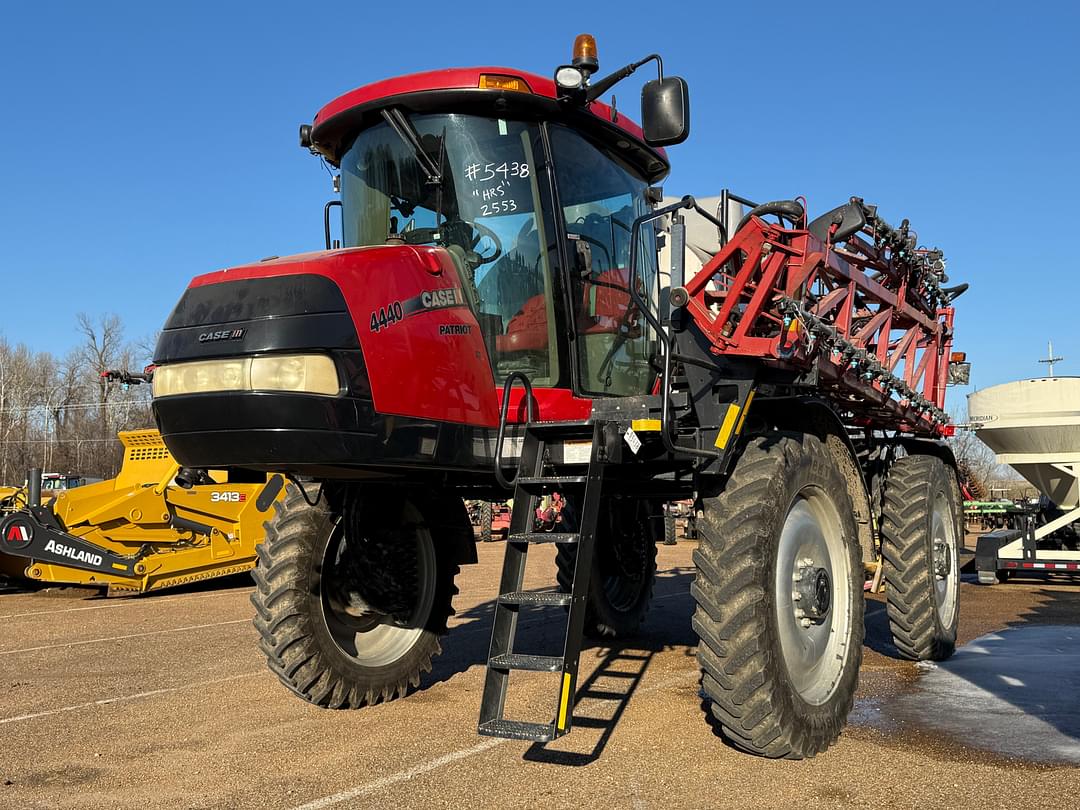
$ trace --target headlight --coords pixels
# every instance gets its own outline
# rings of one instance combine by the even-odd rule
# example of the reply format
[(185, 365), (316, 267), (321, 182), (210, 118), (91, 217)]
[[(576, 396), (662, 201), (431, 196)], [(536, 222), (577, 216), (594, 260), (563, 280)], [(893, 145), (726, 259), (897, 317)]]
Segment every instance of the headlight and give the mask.
[(200, 361), (159, 366), (154, 370), (153, 393), (155, 398), (184, 394), (252, 390), (285, 391), (330, 395), (338, 394), (340, 386), (336, 368), (332, 359), (325, 355), (268, 355), (263, 357)]
[(338, 393), (339, 383), (335, 365), (330, 357), (323, 355), (271, 356), (253, 358), (250, 371), (251, 388), (255, 390), (274, 390), (293, 391), (331, 395)]
[(154, 397), (215, 391), (244, 390), (249, 387), (251, 359), (239, 359), (204, 361), (161, 366), (154, 369), (153, 390)]

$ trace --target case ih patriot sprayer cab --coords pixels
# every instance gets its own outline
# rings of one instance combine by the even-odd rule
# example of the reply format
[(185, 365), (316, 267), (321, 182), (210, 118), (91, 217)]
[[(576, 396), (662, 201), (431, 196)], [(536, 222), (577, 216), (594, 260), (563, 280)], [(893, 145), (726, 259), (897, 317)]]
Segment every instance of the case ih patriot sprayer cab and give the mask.
[[(595, 82), (596, 44), (584, 35), (553, 80), (504, 68), (453, 69), (381, 81), (342, 95), (301, 128), (301, 143), (340, 170), (340, 198), (326, 206), (326, 251), (264, 261), (195, 278), (168, 320), (157, 347), (154, 410), (166, 442), (182, 465), (284, 472), (293, 482), (270, 522), (256, 571), (255, 620), (271, 668), (290, 690), (319, 706), (355, 707), (404, 695), (441, 649), (458, 567), (477, 559), (463, 498), (515, 499), (480, 711), (479, 733), (544, 742), (571, 730), (581, 637), (629, 635), (639, 626), (651, 593), (665, 501), (694, 498), (699, 511), (694, 625), (709, 708), (735, 746), (767, 756), (810, 757), (837, 739), (852, 703), (862, 651), (864, 582), (877, 563), (887, 585), (889, 618), (898, 650), (914, 659), (939, 659), (951, 654), (957, 633), (960, 506), (953, 458), (937, 440), (949, 429), (942, 409), (954, 320), (940, 251), (918, 248), (906, 222), (894, 230), (858, 197), (813, 219), (796, 200), (755, 204), (729, 194), (716, 217), (689, 197), (665, 207), (656, 184), (670, 169), (664, 147), (688, 136), (688, 89), (652, 56)], [(503, 716), (510, 677), (521, 669), (552, 673), (552, 711), (539, 719)], [(521, 612), (549, 611), (567, 626), (562, 650), (526, 655), (515, 641)], [(660, 75), (643, 87), (641, 128), (598, 98), (623, 77), (653, 61)], [(703, 216), (716, 228), (717, 246), (692, 275), (684, 267), (685, 216)], [(536, 543), (556, 544), (552, 590), (523, 591), (525, 558)], [(533, 522), (538, 499), (555, 491), (566, 501), (558, 528), (541, 532)], [(330, 210), (340, 204), (343, 247), (330, 243)], [(670, 278), (657, 268), (661, 236), (671, 247)]]

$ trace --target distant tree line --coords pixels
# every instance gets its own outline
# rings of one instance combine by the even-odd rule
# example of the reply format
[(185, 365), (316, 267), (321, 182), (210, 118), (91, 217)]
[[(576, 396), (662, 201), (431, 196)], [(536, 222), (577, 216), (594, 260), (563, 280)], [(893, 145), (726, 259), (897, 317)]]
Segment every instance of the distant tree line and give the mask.
[[(1015, 498), (1037, 496), (1037, 490), (1025, 481), (1010, 467), (998, 463), (994, 452), (978, 438), (976, 432), (962, 427), (949, 442), (958, 463), (960, 474), (974, 499), (983, 500), (999, 497)], [(953, 422), (962, 426), (968, 422), (966, 407), (953, 413)]]
[(45, 472), (72, 473), (109, 479), (118, 472), (123, 449), (116, 437), (116, 431), (152, 427), (149, 385), (124, 386), (107, 380), (101, 375), (112, 368), (139, 371), (151, 361), (152, 341), (126, 342), (122, 322), (117, 315), (104, 315), (94, 318), (81, 313), (76, 320), (81, 342), (61, 357), (47, 352), (36, 352), (24, 343), (14, 344), (0, 336), (0, 484), (23, 484), (28, 468), (41, 467)]

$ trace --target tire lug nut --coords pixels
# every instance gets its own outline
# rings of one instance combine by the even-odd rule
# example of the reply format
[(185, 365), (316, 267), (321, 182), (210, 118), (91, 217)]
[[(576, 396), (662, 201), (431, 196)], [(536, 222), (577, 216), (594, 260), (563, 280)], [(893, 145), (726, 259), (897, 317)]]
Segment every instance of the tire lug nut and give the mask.
[(803, 628), (809, 628), (813, 622), (808, 618), (802, 618), (800, 622)]

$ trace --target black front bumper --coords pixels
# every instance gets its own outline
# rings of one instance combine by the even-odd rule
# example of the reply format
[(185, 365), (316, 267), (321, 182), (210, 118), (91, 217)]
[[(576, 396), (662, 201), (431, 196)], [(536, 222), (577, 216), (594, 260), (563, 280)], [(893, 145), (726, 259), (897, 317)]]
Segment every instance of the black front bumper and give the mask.
[(172, 396), (154, 400), (153, 409), (164, 439), (175, 459), (184, 466), (207, 468), (237, 467), (270, 472), (284, 472), (323, 478), (394, 477), (406, 473), (443, 477), (450, 472), (467, 474), (462, 483), (491, 476), (495, 431), (461, 425), (376, 414), (370, 400), (356, 397), (329, 397), (302, 394), (240, 391)]

